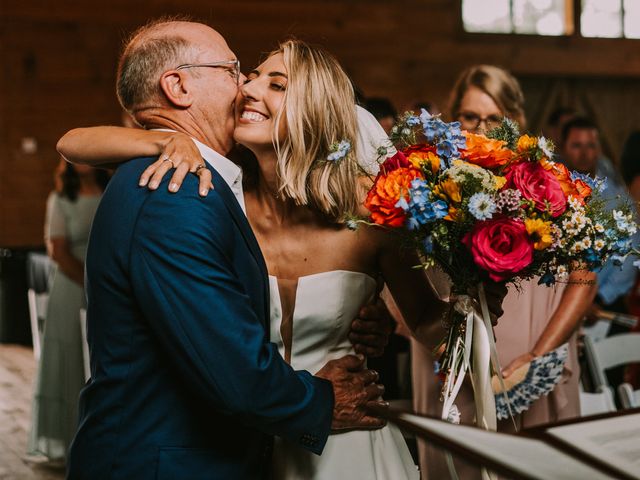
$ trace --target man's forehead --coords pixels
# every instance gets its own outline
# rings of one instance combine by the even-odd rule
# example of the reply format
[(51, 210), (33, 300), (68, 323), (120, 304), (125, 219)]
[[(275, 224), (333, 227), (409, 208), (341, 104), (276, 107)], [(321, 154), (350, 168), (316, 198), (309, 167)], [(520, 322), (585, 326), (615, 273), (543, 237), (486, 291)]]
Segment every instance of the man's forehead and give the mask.
[(187, 41), (192, 44), (195, 49), (204, 53), (210, 53), (222, 55), (226, 58), (233, 55), (224, 38), (215, 30), (209, 26), (204, 24), (193, 22), (175, 21), (157, 25), (153, 30), (149, 32), (149, 37), (158, 37), (166, 35), (178, 36), (183, 38)]
[(582, 138), (589, 137), (593, 139), (598, 139), (598, 129), (589, 127), (581, 128), (575, 127), (577, 128), (571, 128), (567, 134), (567, 139), (569, 140), (578, 138)]

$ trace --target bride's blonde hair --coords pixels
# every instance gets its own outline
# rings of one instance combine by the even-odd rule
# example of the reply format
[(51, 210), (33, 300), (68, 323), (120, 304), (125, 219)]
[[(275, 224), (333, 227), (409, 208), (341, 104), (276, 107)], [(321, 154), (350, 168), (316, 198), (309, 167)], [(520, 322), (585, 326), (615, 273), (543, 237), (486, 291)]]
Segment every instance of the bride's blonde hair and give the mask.
[[(354, 89), (347, 75), (333, 56), (320, 49), (298, 40), (287, 40), (272, 55), (281, 53), (288, 73), (288, 82), (282, 109), (277, 113), (274, 132), (274, 143), (278, 157), (278, 175), (280, 182), (280, 194), (300, 205), (306, 205), (322, 213), (334, 221), (342, 221), (357, 210), (358, 196), (358, 177), (360, 173), (356, 157), (357, 122)], [(344, 157), (333, 161), (327, 159), (337, 144), (345, 140), (350, 143), (351, 149)], [(288, 134), (280, 141), (277, 136), (281, 122), (286, 122)]]

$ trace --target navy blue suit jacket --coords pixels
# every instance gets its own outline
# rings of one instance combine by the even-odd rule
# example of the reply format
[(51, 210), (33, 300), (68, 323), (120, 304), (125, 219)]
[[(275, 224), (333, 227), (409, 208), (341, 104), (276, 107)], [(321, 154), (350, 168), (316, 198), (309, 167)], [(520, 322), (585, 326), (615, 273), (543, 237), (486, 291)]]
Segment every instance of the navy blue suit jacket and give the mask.
[(88, 338), (91, 354), (91, 378), (80, 395), (80, 426), (71, 447), (68, 464), (68, 478), (93, 480), (106, 479), (260, 479), (269, 475), (271, 435), (277, 435), (319, 454), (329, 433), (333, 406), (333, 393), (330, 383), (302, 371), (295, 371), (286, 364), (268, 338), (269, 306), (268, 278), (264, 261), (248, 222), (228, 186), (216, 171), (212, 169), (215, 188), (205, 199), (198, 196), (196, 176), (189, 176), (178, 194), (167, 193), (167, 177), (156, 193), (137, 186), (139, 176), (152, 159), (138, 159), (122, 165), (111, 180), (95, 216), (87, 254)]

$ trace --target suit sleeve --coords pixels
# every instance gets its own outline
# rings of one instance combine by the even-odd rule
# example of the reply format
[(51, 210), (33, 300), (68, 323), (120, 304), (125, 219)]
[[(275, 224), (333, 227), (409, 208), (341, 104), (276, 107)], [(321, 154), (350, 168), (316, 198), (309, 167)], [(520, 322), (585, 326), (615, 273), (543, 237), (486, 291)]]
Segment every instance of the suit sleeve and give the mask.
[(331, 384), (304, 371), (294, 371), (280, 356), (275, 345), (267, 341), (265, 329), (251, 306), (251, 301), (233, 269), (232, 253), (251, 255), (246, 250), (235, 245), (231, 229), (235, 228), (223, 202), (213, 190), (206, 199), (198, 198), (195, 181), (186, 183), (178, 194), (169, 194), (162, 188), (150, 195), (142, 209), (135, 228), (130, 255), (130, 266), (134, 293), (152, 330), (183, 378), (215, 409), (238, 416), (246, 424), (267, 433), (280, 436), (317, 454), (321, 453), (330, 430), (334, 400)]

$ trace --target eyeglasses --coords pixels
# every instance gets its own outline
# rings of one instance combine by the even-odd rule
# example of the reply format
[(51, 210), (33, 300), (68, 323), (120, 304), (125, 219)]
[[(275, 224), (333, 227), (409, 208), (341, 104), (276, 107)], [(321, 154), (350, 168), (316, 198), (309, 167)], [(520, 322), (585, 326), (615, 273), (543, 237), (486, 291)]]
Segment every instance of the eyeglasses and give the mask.
[(239, 84), (240, 68), (240, 63), (237, 59), (235, 60), (231, 60), (214, 62), (210, 63), (194, 64), (183, 64), (176, 67), (176, 70), (181, 70), (185, 69), (202, 67), (221, 68), (226, 69), (235, 81), (237, 86)]
[(472, 112), (460, 112), (457, 117), (457, 118), (461, 123), (463, 127), (469, 130), (475, 130), (479, 128), (480, 124), (484, 122), (487, 130), (490, 130), (497, 127), (501, 124), (503, 117), (500, 115), (490, 115), (486, 117), (482, 117)]

